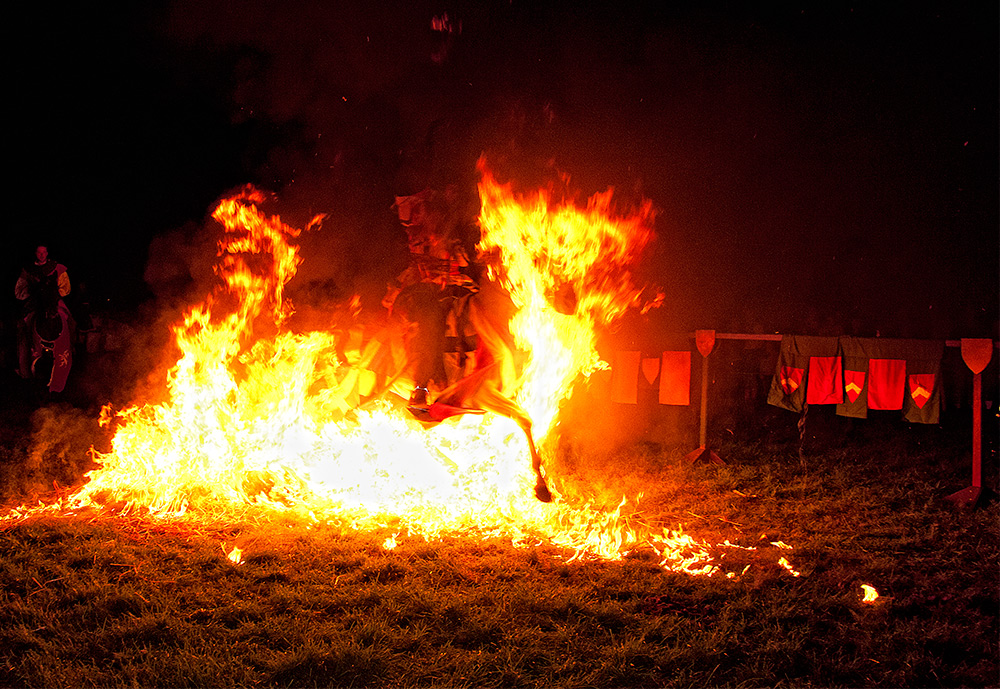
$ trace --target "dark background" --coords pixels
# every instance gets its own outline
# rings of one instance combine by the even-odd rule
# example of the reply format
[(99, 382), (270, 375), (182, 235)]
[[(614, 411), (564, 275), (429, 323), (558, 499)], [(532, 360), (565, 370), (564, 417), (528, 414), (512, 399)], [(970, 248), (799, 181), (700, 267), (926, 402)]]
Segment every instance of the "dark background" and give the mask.
[[(99, 299), (125, 308), (176, 296), (202, 277), (215, 251), (203, 228), (216, 199), (248, 181), (277, 194), (276, 213), (300, 227), (313, 212), (330, 214), (322, 231), (304, 235), (299, 287), (342, 298), (355, 290), (374, 294), (399, 265), (402, 234), (391, 209), (393, 197), (445, 179), (475, 185), (475, 160), (485, 151), (501, 177), (529, 188), (557, 168), (586, 196), (613, 186), (622, 205), (650, 197), (657, 208), (656, 239), (639, 270), (642, 278), (663, 287), (667, 301), (654, 317), (658, 328), (922, 337), (998, 337), (998, 9), (996, 3), (778, 3), (602, 4), (521, 1), (372, 3), (307, 0), (241, 3), (191, 0), (117, 5), (34, 6), (8, 22), (8, 146), (12, 174), (3, 260), (11, 309), (18, 267), (40, 241)], [(456, 32), (433, 31), (432, 19), (446, 13)]]

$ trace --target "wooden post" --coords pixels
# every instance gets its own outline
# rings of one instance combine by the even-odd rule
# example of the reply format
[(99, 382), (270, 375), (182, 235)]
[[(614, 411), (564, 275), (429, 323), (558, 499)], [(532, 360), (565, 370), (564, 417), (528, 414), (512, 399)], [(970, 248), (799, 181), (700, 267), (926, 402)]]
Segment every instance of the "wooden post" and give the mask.
[(701, 386), (700, 413), (699, 447), (703, 448), (707, 447), (707, 410), (708, 394), (709, 372), (709, 361), (708, 356), (702, 356)]
[(963, 359), (973, 374), (973, 400), (972, 404), (973, 416), (972, 461), (972, 485), (946, 497), (947, 500), (961, 507), (975, 507), (983, 494), (982, 481), (982, 374), (992, 357), (993, 341), (989, 339), (962, 339), (960, 343)]
[(973, 461), (972, 486), (981, 489), (982, 485), (982, 378), (981, 372), (974, 375), (973, 386)]
[(709, 372), (709, 355), (714, 347), (715, 341), (715, 332), (711, 330), (700, 330), (695, 333), (696, 345), (702, 357), (702, 371), (700, 417), (699, 442), (699, 447), (689, 453), (684, 458), (691, 462), (705, 461), (715, 464), (725, 465), (725, 463), (719, 456), (707, 447), (707, 415)]

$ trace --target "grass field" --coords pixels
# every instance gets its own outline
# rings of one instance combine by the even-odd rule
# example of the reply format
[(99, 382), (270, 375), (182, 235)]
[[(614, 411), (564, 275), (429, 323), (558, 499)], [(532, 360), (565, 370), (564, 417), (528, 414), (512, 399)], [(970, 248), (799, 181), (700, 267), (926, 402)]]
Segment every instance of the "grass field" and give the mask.
[[(260, 511), (223, 522), (208, 519), (154, 520), (94, 513), (7, 520), (0, 531), (0, 685), (42, 687), (450, 686), (676, 687), (989, 687), (998, 685), (1000, 509), (995, 501), (961, 511), (941, 498), (969, 484), (968, 429), (874, 421), (812, 444), (802, 459), (796, 442), (775, 438), (719, 445), (726, 466), (687, 463), (682, 448), (637, 443), (593, 457), (575, 456), (552, 469), (563, 473), (566, 499), (606, 500), (645, 493), (629, 519), (676, 528), (708, 544), (740, 544), (747, 569), (739, 577), (696, 577), (663, 570), (652, 550), (638, 546), (618, 561), (572, 560), (573, 553), (542, 543), (517, 549), (508, 541), (459, 535), (432, 542), (403, 536), (392, 550), (383, 545), (391, 530), (363, 533)], [(39, 448), (24, 430), (56, 423), (78, 427), (72, 438), (100, 437), (86, 412), (44, 409), (18, 421), (8, 415), (3, 441), (4, 502), (10, 507), (52, 478), (71, 487), (89, 467), (72, 440)], [(770, 542), (792, 546), (786, 555), (800, 577), (774, 564)], [(987, 481), (996, 488), (995, 451), (989, 451)], [(876, 602), (862, 602), (863, 583), (879, 591)], [(226, 558), (235, 545), (244, 552), (241, 565)], [(732, 557), (732, 549), (718, 548), (718, 558)]]

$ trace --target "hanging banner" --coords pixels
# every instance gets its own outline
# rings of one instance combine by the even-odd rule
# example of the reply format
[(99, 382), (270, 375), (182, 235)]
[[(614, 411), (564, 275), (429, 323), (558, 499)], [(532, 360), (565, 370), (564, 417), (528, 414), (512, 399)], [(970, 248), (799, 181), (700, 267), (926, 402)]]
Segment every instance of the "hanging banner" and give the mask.
[(626, 404), (637, 404), (638, 392), (638, 377), (641, 355), (640, 351), (617, 351), (613, 353), (611, 365), (612, 370), (611, 381), (611, 401)]
[(871, 355), (879, 341), (872, 338), (841, 337), (838, 342), (842, 353), (845, 385), (845, 400), (837, 406), (836, 414), (854, 418), (867, 418), (868, 407), (867, 402), (868, 370), (868, 363)]
[(903, 414), (906, 421), (913, 423), (923, 423), (934, 424), (939, 423), (943, 396), (941, 368), (945, 345), (944, 341), (928, 340), (900, 340), (900, 344), (906, 356), (906, 365), (907, 381), (903, 409)]
[(906, 359), (869, 359), (868, 378), (869, 378), (867, 400), (868, 408), (875, 410), (901, 410), (903, 406), (905, 387)]
[(837, 405), (837, 415), (866, 419), (868, 409), (902, 410), (905, 420), (916, 423), (938, 423), (940, 418), (941, 400), (941, 364), (945, 342), (936, 340), (893, 339), (840, 337), (840, 346), (843, 356), (845, 396), (843, 403)]
[[(837, 338), (808, 336), (789, 335), (782, 337), (777, 366), (768, 397), (769, 404), (800, 413), (806, 401), (823, 400), (820, 404), (831, 403), (842, 398), (842, 378), (839, 374), (841, 365)], [(814, 362), (816, 366), (815, 373), (811, 367)]]
[(842, 356), (813, 356), (809, 358), (808, 373), (808, 382), (806, 400), (807, 404), (838, 404), (843, 402), (844, 392), (844, 387), (842, 365)]
[(686, 406), (690, 404), (691, 358), (691, 351), (663, 351), (661, 359), (659, 393), (659, 404)]

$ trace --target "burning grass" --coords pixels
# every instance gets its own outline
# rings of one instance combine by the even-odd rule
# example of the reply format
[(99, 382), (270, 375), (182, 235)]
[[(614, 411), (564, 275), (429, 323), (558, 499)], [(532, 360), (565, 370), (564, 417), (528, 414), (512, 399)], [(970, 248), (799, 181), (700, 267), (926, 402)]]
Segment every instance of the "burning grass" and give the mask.
[(518, 545), (537, 541), (574, 549), (577, 555), (616, 559), (638, 547), (652, 550), (666, 569), (710, 575), (725, 571), (710, 548), (736, 548), (726, 543), (708, 546), (676, 530), (630, 520), (628, 496), (606, 510), (561, 499), (545, 482), (540, 446), (551, 459), (562, 409), (576, 385), (606, 365), (596, 351), (597, 327), (611, 323), (630, 308), (651, 305), (631, 282), (630, 265), (651, 236), (652, 204), (622, 215), (613, 210), (611, 190), (590, 199), (584, 208), (546, 189), (523, 195), (497, 182), (482, 163), (480, 249), (490, 278), (480, 286), (512, 307), (506, 315), (473, 298), (465, 307), (479, 343), (468, 367), (455, 371), (453, 385), (437, 379), (434, 393), (450, 412), (431, 424), (415, 420), (403, 402), (414, 385), (404, 344), (412, 327), (389, 319), (371, 331), (360, 316), (360, 299), (352, 300), (345, 322), (320, 330), (298, 331), (287, 326), (294, 307), (283, 295), (303, 259), (296, 241), (302, 231), (263, 211), (270, 198), (249, 186), (220, 201), (212, 216), (219, 232), (215, 287), (171, 326), (173, 362), (163, 375), (163, 389), (122, 409), (102, 408), (99, 425), (111, 435), (109, 451), (91, 450), (96, 466), (75, 490), (48, 505), (23, 505), (15, 515), (106, 512), (179, 518), (187, 514), (196, 523), (233, 520), (248, 511), (287, 513), (304, 525), (322, 524), (366, 532), (390, 524), (400, 533), (432, 540), (449, 535), (507, 539)]
[[(831, 444), (836, 450), (800, 463), (794, 450), (774, 443), (719, 448), (731, 463), (723, 467), (686, 464), (683, 448), (646, 445), (590, 453), (555, 431), (577, 384), (601, 367), (594, 330), (642, 301), (629, 280), (628, 264), (648, 237), (649, 208), (618, 218), (603, 194), (582, 208), (538, 195), (519, 197), (484, 173), (483, 246), (502, 258), (493, 274), (515, 308), (508, 324), (515, 351), (496, 350), (503, 374), (494, 395), (531, 419), (555, 499), (543, 504), (532, 497), (531, 437), (513, 416), (468, 414), (427, 429), (388, 394), (368, 396), (372, 341), (356, 325), (303, 333), (286, 327), (293, 308), (282, 296), (300, 261), (293, 228), (259, 210), (264, 197), (251, 188), (220, 204), (214, 215), (224, 227), (216, 273), (221, 285), (172, 327), (174, 362), (163, 375), (165, 390), (115, 412), (105, 406), (98, 421), (70, 407), (38, 409), (30, 419), (32, 442), (13, 446), (3, 464), (11, 507), (0, 522), (0, 660), (14, 686), (313, 686), (980, 685), (997, 673), (997, 507), (959, 516), (940, 505), (941, 477), (966, 472), (953, 448), (925, 428), (894, 436), (927, 440), (925, 447), (882, 438)], [(572, 293), (574, 308), (555, 309), (552, 295)], [(40, 505), (23, 498), (54, 484)], [(98, 447), (90, 455), (79, 445), (87, 437)]]
[[(680, 524), (701, 540), (763, 546), (759, 551), (738, 551), (747, 572), (737, 578), (699, 577), (663, 570), (653, 552), (639, 548), (618, 561), (572, 560), (573, 551), (542, 543), (515, 548), (508, 539), (447, 537), (431, 542), (386, 527), (364, 532), (257, 512), (226, 523), (111, 516), (35, 517), (8, 525), (0, 534), (0, 666), (13, 686), (825, 686), (994, 686), (998, 670), (998, 505), (960, 513), (941, 500), (967, 468), (961, 440), (942, 429), (901, 429), (879, 443), (873, 435), (841, 444), (801, 465), (791, 446), (734, 444), (719, 449), (730, 463), (724, 467), (685, 464), (681, 449), (636, 447), (577, 462), (577, 477), (598, 497), (604, 485), (647, 489), (635, 520)], [(789, 556), (803, 575), (795, 577), (776, 565), (768, 544), (780, 541), (795, 544)], [(862, 584), (876, 588), (880, 598), (866, 604)], [(240, 565), (226, 557), (236, 546), (243, 552)]]
[[(636, 536), (620, 518), (620, 508), (604, 514), (558, 501), (546, 510), (529, 498), (532, 482), (539, 500), (552, 501), (535, 445), (548, 439), (575, 384), (606, 365), (597, 354), (595, 328), (644, 303), (630, 279), (629, 266), (650, 236), (651, 202), (624, 216), (613, 211), (610, 192), (593, 197), (584, 209), (542, 191), (522, 196), (497, 183), (482, 163), (481, 250), (492, 281), (487, 284), (513, 306), (504, 323), (476, 298), (465, 306), (479, 344), (471, 366), (454, 373), (463, 395), (447, 398), (448, 409), (477, 412), (428, 429), (409, 414), (402, 403), (414, 385), (404, 346), (407, 328), (394, 320), (370, 330), (353, 305), (346, 323), (305, 333), (287, 327), (294, 306), (283, 297), (303, 258), (295, 241), (302, 231), (263, 211), (269, 197), (249, 186), (220, 201), (212, 216), (220, 228), (215, 287), (171, 326), (173, 362), (165, 373), (162, 391), (121, 409), (103, 407), (100, 426), (114, 430), (110, 450), (93, 452), (99, 468), (57, 510), (103, 509), (123, 514), (236, 514), (248, 504), (295, 511), (320, 523), (338, 522), (369, 529), (391, 520), (411, 534), (478, 533), (525, 539), (539, 538), (610, 558), (639, 541), (660, 543), (662, 554), (680, 569), (709, 568), (698, 546), (677, 533)], [(556, 309), (554, 293), (573, 293), (573, 309)], [(455, 389), (436, 379), (437, 393)], [(307, 227), (322, 224), (319, 215)]]

